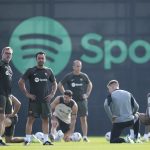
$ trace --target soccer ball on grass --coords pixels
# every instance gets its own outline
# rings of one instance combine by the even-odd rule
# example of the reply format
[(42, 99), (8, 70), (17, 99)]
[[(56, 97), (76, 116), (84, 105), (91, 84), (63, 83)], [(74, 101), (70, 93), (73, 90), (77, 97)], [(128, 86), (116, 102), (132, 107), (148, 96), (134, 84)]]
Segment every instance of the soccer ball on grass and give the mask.
[(110, 141), (111, 133), (110, 131), (105, 134), (105, 139), (108, 141)]
[(82, 137), (80, 133), (78, 132), (76, 132), (72, 134), (70, 138), (71, 140), (72, 141), (77, 142), (81, 141)]

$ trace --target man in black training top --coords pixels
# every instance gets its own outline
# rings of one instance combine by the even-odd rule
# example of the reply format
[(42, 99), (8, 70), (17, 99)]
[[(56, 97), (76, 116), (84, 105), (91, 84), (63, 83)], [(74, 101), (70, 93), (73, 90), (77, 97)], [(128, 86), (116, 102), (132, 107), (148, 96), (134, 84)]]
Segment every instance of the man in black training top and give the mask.
[(2, 136), (4, 128), (5, 113), (7, 113), (6, 106), (9, 105), (9, 98), (11, 94), (12, 81), (12, 77), (13, 73), (11, 67), (9, 65), (10, 60), (11, 62), (12, 56), (13, 51), (11, 47), (6, 47), (4, 48), (3, 48), (1, 53), (2, 57), (2, 59), (0, 61), (0, 146), (4, 146), (6, 145), (2, 140)]
[(81, 125), (83, 136), (83, 141), (88, 142), (87, 134), (88, 130), (87, 115), (88, 117), (88, 98), (90, 95), (92, 88), (92, 83), (89, 78), (88, 75), (82, 72), (81, 73), (82, 66), (82, 62), (79, 60), (75, 60), (73, 63), (73, 71), (69, 73), (60, 81), (58, 85), (59, 89), (62, 94), (65, 92), (65, 85), (67, 85), (67, 89), (71, 90), (73, 93), (73, 98), (76, 102), (78, 106), (78, 114), (80, 118)]
[[(51, 69), (44, 66), (44, 64), (46, 60), (46, 54), (43, 52), (38, 52), (36, 55), (37, 66), (28, 69), (24, 74), (19, 81), (19, 86), (20, 88), (29, 100), (28, 116), (26, 126), (26, 132), (25, 145), (28, 145), (31, 141), (32, 127), (35, 120), (35, 118), (36, 118), (41, 116), (42, 122), (42, 128), (44, 135), (44, 141), (43, 145), (52, 145), (52, 143), (48, 140), (49, 128), (49, 124), (50, 108), (49, 104), (51, 100), (54, 96), (57, 89), (57, 83), (54, 75), (52, 70)], [(30, 92), (26, 89), (25, 82), (27, 80), (29, 80), (30, 90)], [(49, 83), (50, 81), (52, 84), (51, 89)]]

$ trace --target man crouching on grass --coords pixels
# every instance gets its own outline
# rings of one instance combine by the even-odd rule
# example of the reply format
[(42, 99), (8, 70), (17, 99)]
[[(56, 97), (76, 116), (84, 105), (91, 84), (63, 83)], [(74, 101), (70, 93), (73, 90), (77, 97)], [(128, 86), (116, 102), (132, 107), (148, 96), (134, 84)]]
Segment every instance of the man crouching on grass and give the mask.
[(51, 135), (50, 137), (54, 142), (55, 138), (55, 133), (58, 127), (61, 129), (64, 134), (64, 141), (68, 142), (69, 140), (70, 142), (70, 137), (74, 131), (76, 120), (77, 115), (78, 107), (76, 103), (72, 98), (72, 91), (68, 90), (66, 90), (62, 96), (57, 96), (53, 102), (51, 104), (52, 117), (51, 120), (52, 127), (51, 128)]

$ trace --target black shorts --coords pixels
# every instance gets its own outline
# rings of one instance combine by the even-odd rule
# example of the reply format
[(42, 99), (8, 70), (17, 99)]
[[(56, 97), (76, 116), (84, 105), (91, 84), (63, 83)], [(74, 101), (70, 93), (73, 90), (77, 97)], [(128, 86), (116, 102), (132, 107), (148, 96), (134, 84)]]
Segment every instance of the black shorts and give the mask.
[(88, 116), (88, 100), (81, 100), (83, 101), (78, 101), (76, 102), (78, 106), (78, 116), (81, 117)]
[(10, 98), (2, 95), (0, 95), (0, 113), (5, 114), (3, 113), (8, 114), (12, 113), (11, 112), (12, 104), (10, 103), (12, 103), (10, 99), (8, 99)]
[(70, 124), (68, 124), (64, 122), (58, 118), (56, 117), (59, 123), (59, 125), (60, 131), (61, 129), (64, 134), (68, 131), (70, 130)]
[(50, 104), (49, 103), (45, 103), (41, 102), (30, 101), (29, 104), (28, 112), (28, 116), (32, 116), (36, 118), (39, 118), (41, 115), (42, 118), (46, 118), (50, 116)]
[(10, 127), (6, 127), (5, 129), (5, 133), (3, 134), (6, 136), (10, 136), (8, 137), (13, 136), (14, 136), (15, 126), (16, 125), (18, 121), (18, 117), (16, 116), (9, 119), (13, 122), (12, 123)]

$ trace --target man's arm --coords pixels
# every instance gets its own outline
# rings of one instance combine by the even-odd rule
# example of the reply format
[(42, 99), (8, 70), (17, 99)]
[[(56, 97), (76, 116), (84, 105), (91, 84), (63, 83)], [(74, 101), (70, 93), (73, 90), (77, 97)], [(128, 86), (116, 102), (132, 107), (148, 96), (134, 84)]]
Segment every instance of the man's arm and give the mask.
[(49, 95), (44, 98), (49, 101), (54, 97), (54, 96), (56, 92), (57, 88), (57, 84), (56, 79), (52, 84), (52, 88), (50, 89), (52, 89)]
[(36, 98), (36, 96), (32, 94), (30, 94), (26, 88), (24, 79), (20, 78), (20, 80), (18, 82), (19, 87), (23, 93), (24, 93), (26, 97), (32, 100), (35, 100)]
[(24, 142), (24, 138), (22, 137), (15, 137), (9, 136), (5, 136), (5, 142), (8, 143), (20, 143)]
[(139, 110), (139, 106), (134, 97), (133, 96), (132, 94), (131, 96), (131, 105), (133, 110), (133, 114), (134, 114)]
[(52, 83), (52, 87), (51, 94), (54, 96), (57, 90), (57, 84), (56, 80)]
[(70, 130), (67, 131), (67, 133), (65, 133), (64, 138), (65, 141), (70, 141), (70, 137), (73, 133), (75, 128), (76, 121), (78, 109), (77, 103), (76, 105), (76, 102), (72, 108), (71, 119)]
[(10, 97), (12, 101), (13, 106), (13, 110), (12, 115), (11, 113), (9, 117), (13, 117), (17, 114), (20, 109), (21, 105), (21, 102), (13, 95), (10, 96)]
[(55, 107), (59, 104), (60, 100), (60, 96), (57, 96), (54, 100), (50, 105), (52, 116), (53, 114), (54, 110), (55, 112)]
[(71, 120), (70, 129), (70, 134), (72, 134), (74, 132), (76, 121), (78, 109), (77, 103), (76, 105), (76, 102), (72, 108)]
[(63, 84), (60, 82), (59, 81), (58, 87), (59, 91), (63, 94), (65, 91)]
[(107, 98), (104, 103), (104, 108), (106, 113), (111, 121), (112, 123), (112, 113), (110, 109), (110, 105), (109, 107), (110, 103), (109, 105), (108, 100)]
[(87, 88), (87, 90), (85, 94), (83, 96), (84, 99), (87, 99), (89, 97), (92, 90), (92, 88), (93, 86), (91, 81), (89, 81)]

